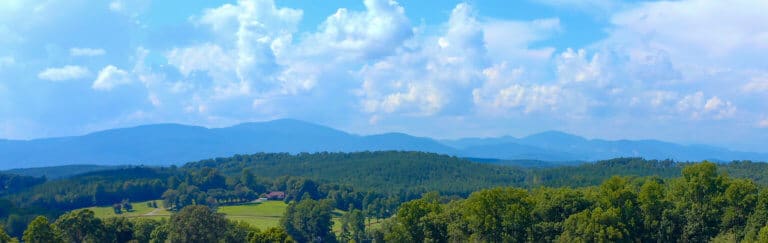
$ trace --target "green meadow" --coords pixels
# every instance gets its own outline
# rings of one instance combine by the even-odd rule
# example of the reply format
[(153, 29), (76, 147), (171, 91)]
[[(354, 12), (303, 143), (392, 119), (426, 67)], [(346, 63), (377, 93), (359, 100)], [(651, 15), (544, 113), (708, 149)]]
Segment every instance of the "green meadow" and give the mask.
[(288, 205), (282, 201), (266, 201), (261, 203), (255, 203), (232, 206), (223, 206), (219, 207), (218, 212), (225, 214), (228, 219), (245, 222), (263, 230), (270, 227), (278, 227), (280, 220)]
[(116, 214), (111, 206), (101, 207), (93, 207), (85, 208), (92, 210), (95, 214), (95, 216), (100, 218), (121, 217), (127, 217), (131, 218), (138, 217), (153, 218), (157, 219), (169, 217), (171, 213), (164, 208), (161, 200), (154, 200), (159, 208), (153, 208), (148, 206), (147, 203), (152, 201), (135, 202), (131, 203), (133, 210), (129, 212), (123, 210), (121, 214)]
[[(259, 203), (253, 203), (231, 206), (222, 206), (218, 207), (218, 212), (223, 213), (228, 219), (232, 220), (245, 222), (258, 228), (263, 229), (271, 227), (278, 227), (281, 219), (288, 205), (282, 201), (266, 201)], [(133, 209), (131, 212), (125, 212), (118, 214), (115, 213), (112, 207), (91, 207), (85, 209), (93, 210), (97, 218), (124, 217), (135, 218), (139, 217), (156, 219), (169, 218), (172, 212), (165, 210), (162, 204), (162, 200), (155, 200), (159, 208), (152, 208), (147, 206), (148, 201), (132, 203)], [(340, 218), (345, 212), (337, 209), (333, 211), (333, 232), (340, 232), (341, 228)]]

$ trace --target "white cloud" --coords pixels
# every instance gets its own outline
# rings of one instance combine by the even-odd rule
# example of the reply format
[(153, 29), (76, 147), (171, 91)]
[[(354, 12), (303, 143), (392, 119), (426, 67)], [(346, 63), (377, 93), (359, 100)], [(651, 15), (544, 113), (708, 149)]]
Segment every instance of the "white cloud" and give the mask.
[[(521, 110), (526, 113), (537, 111), (553, 111), (558, 110), (558, 106), (561, 101), (563, 91), (559, 86), (553, 85), (535, 85), (525, 86), (518, 84), (513, 84), (503, 88), (492, 94), (491, 102), (487, 104), (494, 108), (507, 111), (511, 108), (522, 108)], [(484, 105), (484, 101), (479, 89), (476, 89), (473, 93), (477, 105)]]
[(379, 110), (389, 113), (398, 111), (408, 113), (412, 112), (413, 114), (424, 115), (431, 115), (439, 111), (444, 104), (444, 97), (433, 87), (414, 84), (409, 84), (408, 87), (405, 87), (400, 90), (386, 95), (379, 101), (369, 100), (366, 108), (374, 111)]
[(371, 120), (381, 120), (383, 114), (399, 113), (403, 114), (449, 116), (470, 114), (476, 110), (487, 110), (491, 113), (516, 113), (545, 112), (557, 110), (566, 93), (558, 85), (538, 84), (527, 81), (522, 67), (508, 68), (506, 60), (523, 65), (533, 62), (543, 62), (550, 58), (554, 48), (530, 49), (531, 43), (544, 39), (560, 31), (559, 19), (544, 19), (529, 21), (492, 20), (482, 21), (477, 19), (475, 10), (469, 4), (461, 3), (453, 9), (448, 20), (443, 26), (442, 31), (434, 35), (415, 32), (414, 38), (401, 45), (408, 47), (399, 50), (391, 56), (364, 66), (357, 74), (364, 82), (356, 93), (360, 98), (363, 111), (373, 114)]
[(160, 99), (156, 94), (152, 93), (150, 93), (147, 98), (154, 107), (158, 107), (162, 105), (162, 101)]
[(768, 8), (768, 1), (714, 1), (692, 0), (690, 1), (672, 1), (644, 2), (631, 9), (614, 15), (610, 21), (616, 28), (612, 28), (609, 40), (626, 45), (625, 48), (638, 47), (660, 49), (668, 53), (673, 62), (690, 66), (701, 65), (722, 65), (732, 67), (740, 66), (753, 67), (766, 67), (760, 60), (768, 54), (768, 17), (765, 13)]
[(583, 48), (576, 51), (569, 48), (559, 55), (556, 61), (558, 79), (563, 83), (567, 83), (574, 82), (578, 83), (585, 82), (593, 82), (601, 86), (606, 84), (609, 80), (603, 76), (602, 68), (603, 68), (599, 54), (594, 54), (591, 58), (587, 56), (586, 52)]
[(768, 76), (756, 76), (758, 77), (753, 77), (749, 82), (742, 86), (742, 90), (745, 92), (749, 93), (758, 92), (768, 92)]
[(768, 119), (765, 119), (758, 122), (758, 127), (764, 128), (768, 128)]
[(482, 23), (483, 33), (483, 39), (489, 55), (496, 61), (516, 61), (517, 63), (536, 62), (544, 62), (549, 60), (556, 48), (550, 47), (531, 48), (530, 45), (535, 42), (545, 40), (562, 31), (561, 27), (560, 20), (556, 18), (540, 19), (529, 21), (493, 20)]
[(706, 98), (703, 92), (700, 91), (695, 93), (684, 96), (677, 104), (678, 111), (689, 113), (692, 118), (697, 119), (702, 119), (708, 116), (717, 119), (721, 119), (730, 117), (734, 115), (736, 111), (736, 107), (729, 101), (725, 101), (716, 96)]
[(71, 48), (70, 51), (70, 55), (73, 56), (86, 56), (90, 57), (94, 56), (98, 56), (106, 54), (106, 51), (102, 49), (98, 48)]
[(352, 58), (373, 59), (391, 54), (407, 40), (413, 36), (413, 30), (403, 8), (396, 1), (386, 0), (364, 0), (365, 11), (357, 12), (342, 8), (338, 10), (321, 24), (319, 31), (303, 42), (302, 52), (318, 55), (334, 55), (338, 58)]
[(67, 65), (59, 68), (49, 68), (42, 71), (36, 76), (40, 79), (55, 81), (60, 81), (77, 79), (81, 79), (86, 77), (90, 75), (90, 72), (87, 68), (80, 66)]
[(292, 34), (296, 31), (297, 25), (302, 16), (302, 11), (289, 8), (277, 8), (273, 0), (244, 0), (235, 5), (226, 4), (218, 8), (206, 10), (203, 16), (199, 19), (199, 23), (207, 25), (226, 40), (234, 42), (235, 50), (235, 70), (240, 82), (258, 82), (265, 77), (269, 77), (278, 67), (275, 57), (284, 47), (292, 41)]
[(116, 67), (112, 65), (108, 65), (101, 70), (98, 75), (96, 80), (93, 82), (92, 87), (93, 89), (103, 91), (107, 91), (111, 90), (115, 87), (122, 85), (131, 83), (131, 79), (129, 73)]
[(566, 90), (559, 84), (542, 84), (528, 81), (524, 69), (520, 68), (510, 68), (505, 62), (488, 68), (483, 71), (485, 79), (481, 86), (472, 90), (473, 102), (483, 115), (502, 116), (517, 114), (540, 113), (547, 113), (560, 116), (580, 116), (584, 109), (577, 106), (584, 105), (585, 101)]
[[(211, 83), (199, 85), (195, 92), (200, 95), (203, 103), (209, 99), (227, 99), (236, 97), (268, 95), (274, 92), (281, 92), (285, 85), (294, 86), (293, 82), (306, 83), (306, 80), (286, 80), (282, 78), (291, 63), (283, 64), (277, 59), (292, 42), (293, 35), (302, 16), (302, 11), (289, 8), (278, 8), (272, 0), (244, 0), (234, 4), (226, 4), (219, 7), (205, 10), (201, 16), (191, 19), (196, 25), (210, 28), (217, 37), (212, 42), (175, 48), (165, 54), (169, 64), (175, 67), (186, 77), (197, 71), (204, 72), (210, 77)], [(307, 85), (298, 85), (299, 88)]]
[(466, 112), (471, 101), (471, 94), (467, 91), (482, 75), (482, 70), (485, 57), (482, 30), (468, 5), (460, 4), (452, 12), (449, 23), (441, 36), (428, 36), (412, 51), (403, 49), (393, 55), (371, 64), (366, 64), (356, 75), (364, 81), (357, 92), (366, 113), (400, 113), (418, 115), (431, 115), (441, 112), (446, 112), (445, 107), (451, 108), (453, 112)]
[(650, 100), (650, 105), (655, 108), (662, 108), (668, 106), (669, 103), (676, 100), (677, 98), (677, 93), (669, 91), (660, 91), (656, 90), (658, 91), (651, 91), (649, 92), (651, 97)]
[(211, 71), (224, 72), (233, 71), (235, 68), (235, 58), (231, 55), (225, 52), (220, 46), (211, 43), (182, 48), (175, 48), (165, 55), (169, 64), (175, 66), (183, 75), (187, 76), (196, 71)]

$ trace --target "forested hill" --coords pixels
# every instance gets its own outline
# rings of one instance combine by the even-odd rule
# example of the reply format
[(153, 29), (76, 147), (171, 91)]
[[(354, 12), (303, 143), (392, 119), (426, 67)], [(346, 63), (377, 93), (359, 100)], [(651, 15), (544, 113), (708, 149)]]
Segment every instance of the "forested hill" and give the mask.
[[(370, 189), (396, 189), (407, 188), (427, 191), (434, 190), (444, 192), (472, 192), (471, 188), (501, 185), (531, 188), (542, 186), (594, 186), (613, 176), (643, 177), (650, 176), (669, 178), (679, 176), (683, 167), (692, 162), (676, 162), (672, 160), (649, 160), (636, 157), (618, 158), (571, 166), (555, 165), (532, 168), (522, 163), (536, 163), (536, 161), (519, 161), (504, 165), (482, 162), (476, 162), (452, 156), (421, 152), (381, 151), (375, 152), (340, 153), (303, 153), (295, 155), (284, 153), (262, 153), (211, 159), (188, 163), (183, 168), (194, 170), (205, 168), (216, 168), (219, 172), (232, 176), (238, 175), (246, 168), (256, 175), (264, 177), (293, 176), (353, 185)], [(722, 172), (737, 178), (749, 178), (759, 184), (768, 186), (768, 164), (748, 161), (734, 161), (727, 163), (723, 163), (718, 167)]]
[[(39, 178), (0, 172), (0, 195), (9, 193), (24, 194), (28, 204), (35, 201), (58, 200), (90, 204), (97, 190), (103, 190), (104, 195), (114, 194), (117, 199), (125, 189), (141, 190), (149, 188), (155, 193), (161, 193), (172, 176), (178, 181), (210, 180), (193, 178), (207, 172), (212, 179), (216, 173), (221, 177), (238, 179), (247, 171), (265, 183), (274, 185), (279, 178), (295, 177), (311, 179), (319, 182), (353, 186), (358, 190), (374, 191), (391, 194), (405, 193), (413, 196), (430, 191), (438, 191), (444, 194), (465, 196), (479, 189), (497, 186), (511, 186), (529, 188), (544, 186), (565, 186), (572, 187), (597, 185), (611, 176), (627, 176), (637, 178), (648, 176), (667, 178), (678, 176), (686, 163), (679, 163), (669, 160), (647, 160), (640, 158), (620, 158), (579, 165), (539, 168), (527, 168), (474, 162), (457, 157), (421, 152), (382, 151), (378, 152), (336, 153), (302, 153), (294, 155), (286, 153), (261, 153), (203, 160), (189, 163), (181, 167), (160, 168), (150, 167), (122, 167), (118, 169), (91, 172), (65, 179), (50, 179), (45, 183)], [(768, 185), (768, 164), (745, 161), (722, 163), (718, 168), (724, 173), (736, 178), (749, 178), (761, 185)], [(152, 198), (160, 195), (142, 195), (141, 198)], [(38, 168), (44, 172), (48, 169)]]
[[(595, 187), (618, 175), (635, 189), (645, 182), (678, 178), (692, 164), (663, 160), (647, 160), (639, 158), (621, 158), (568, 167), (540, 168), (525, 168), (478, 163), (451, 156), (420, 152), (383, 151), (379, 152), (333, 153), (302, 153), (294, 155), (286, 153), (262, 153), (204, 160), (189, 163), (181, 167), (128, 167), (111, 170), (94, 171), (63, 179), (45, 180), (40, 178), (0, 173), (0, 222), (6, 222), (6, 230), (19, 237), (34, 215), (44, 214), (54, 218), (69, 210), (94, 206), (106, 206), (127, 201), (162, 199), (170, 211), (195, 204), (213, 206), (250, 202), (271, 191), (284, 191), (287, 201), (300, 201), (304, 198), (325, 199), (335, 208), (343, 210), (354, 208), (363, 210), (369, 217), (386, 218), (396, 212), (400, 204), (420, 197), (426, 192), (437, 192), (449, 199), (468, 198), (474, 192), (488, 188), (509, 186), (537, 191), (544, 187), (582, 188), (584, 195), (593, 195)], [(747, 178), (757, 186), (763, 187), (768, 185), (768, 164), (745, 161), (737, 161), (716, 165), (718, 173), (734, 178)], [(704, 163), (714, 168), (716, 164)]]
[(188, 169), (216, 168), (226, 175), (235, 176), (240, 174), (245, 168), (259, 177), (297, 176), (318, 180), (350, 185), (364, 189), (395, 191), (403, 190), (424, 192), (429, 191), (440, 191), (450, 194), (467, 194), (477, 189), (491, 186), (512, 185), (521, 186), (525, 184), (526, 175), (524, 170), (514, 167), (477, 163), (455, 157), (422, 152), (379, 151), (381, 152), (334, 153), (303, 153), (295, 155), (284, 153), (262, 153), (250, 155), (238, 155), (231, 157), (206, 160), (186, 164), (183, 168)]

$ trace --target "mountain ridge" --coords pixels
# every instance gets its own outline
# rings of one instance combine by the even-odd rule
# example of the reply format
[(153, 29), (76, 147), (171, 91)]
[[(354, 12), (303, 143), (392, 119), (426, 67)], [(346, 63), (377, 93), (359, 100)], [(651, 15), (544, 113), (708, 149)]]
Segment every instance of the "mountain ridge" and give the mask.
[(396, 132), (368, 135), (357, 135), (323, 125), (292, 119), (281, 119), (263, 122), (248, 122), (220, 128), (210, 128), (172, 123), (151, 124), (92, 132), (84, 135), (24, 140), (0, 140), (0, 169), (24, 168), (73, 164), (118, 165), (132, 164), (161, 165), (178, 164), (210, 158), (262, 152), (285, 152), (290, 153), (313, 152), (348, 152), (389, 150), (430, 152), (455, 156), (504, 160), (577, 161), (591, 161), (621, 157), (642, 157), (650, 159), (672, 159), (682, 161), (712, 160), (719, 161), (742, 160), (768, 161), (768, 154), (735, 151), (708, 145), (683, 145), (656, 140), (616, 140), (590, 139), (559, 131), (548, 131), (519, 138), (508, 136), (489, 138), (468, 138), (452, 140), (438, 140)]

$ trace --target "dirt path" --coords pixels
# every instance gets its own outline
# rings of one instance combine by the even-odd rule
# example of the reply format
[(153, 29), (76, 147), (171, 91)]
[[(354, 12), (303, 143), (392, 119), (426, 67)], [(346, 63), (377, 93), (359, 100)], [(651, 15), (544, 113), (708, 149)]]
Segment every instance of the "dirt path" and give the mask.
[(152, 211), (148, 213), (144, 214), (144, 216), (150, 216), (159, 215), (157, 214), (161, 211), (159, 210), (161, 209), (157, 208)]

